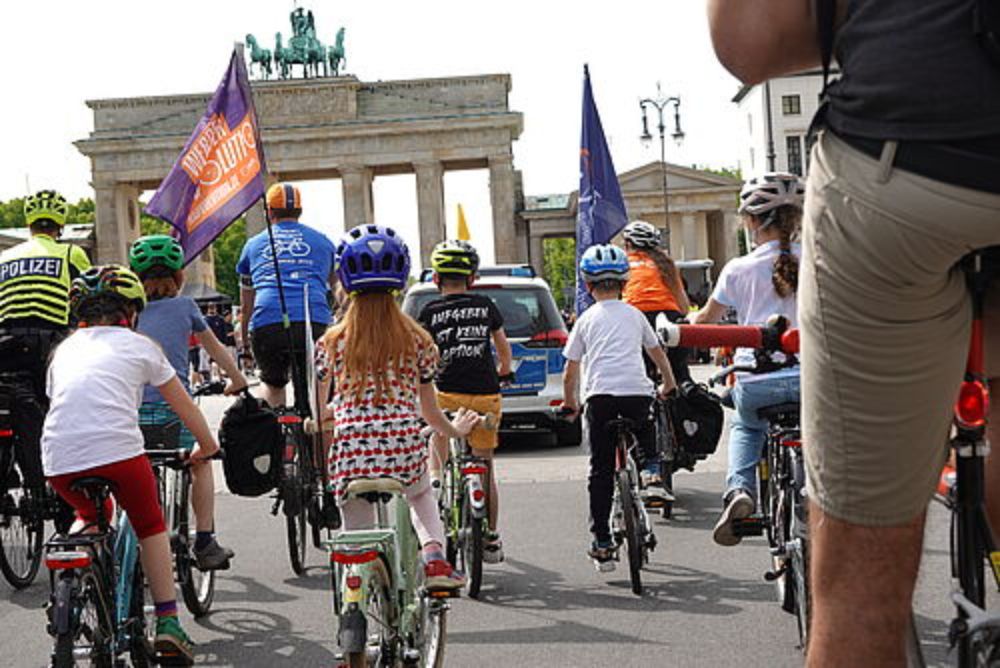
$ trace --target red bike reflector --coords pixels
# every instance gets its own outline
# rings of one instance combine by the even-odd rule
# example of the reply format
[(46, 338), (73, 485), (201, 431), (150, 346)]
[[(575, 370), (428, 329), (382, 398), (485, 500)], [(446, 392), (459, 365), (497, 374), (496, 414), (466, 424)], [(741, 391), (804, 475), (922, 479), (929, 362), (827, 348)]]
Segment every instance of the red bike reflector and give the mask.
[(968, 427), (980, 427), (984, 425), (989, 406), (989, 396), (986, 388), (980, 381), (964, 381), (961, 386), (958, 399), (955, 406), (955, 415), (959, 422)]
[(8, 438), (13, 437), (14, 433), (13, 430), (9, 429), (4, 429), (0, 430), (0, 438)]
[(787, 354), (798, 354), (800, 351), (800, 343), (799, 330), (796, 328), (785, 331), (781, 336), (781, 347), (783, 352)]
[(352, 589), (360, 589), (362, 584), (362, 578), (357, 575), (350, 575), (345, 580), (347, 588)]
[(378, 552), (375, 550), (367, 550), (359, 552), (334, 551), (331, 556), (331, 560), (335, 563), (349, 565), (367, 563), (378, 559)]
[(484, 490), (480, 489), (473, 490), (472, 496), (473, 500), (478, 503), (484, 501), (486, 496)]
[(800, 448), (802, 444), (801, 441), (789, 439), (781, 441), (781, 446), (796, 448)]
[(51, 570), (75, 569), (88, 567), (91, 563), (91, 556), (87, 552), (79, 551), (71, 551), (67, 552), (56, 552), (47, 554), (45, 558), (46, 566)]
[(298, 424), (302, 422), (302, 418), (297, 415), (282, 415), (277, 418), (277, 422), (280, 424)]
[(488, 472), (488, 468), (485, 466), (480, 466), (471, 466), (463, 467), (461, 470), (462, 475), (484, 475)]

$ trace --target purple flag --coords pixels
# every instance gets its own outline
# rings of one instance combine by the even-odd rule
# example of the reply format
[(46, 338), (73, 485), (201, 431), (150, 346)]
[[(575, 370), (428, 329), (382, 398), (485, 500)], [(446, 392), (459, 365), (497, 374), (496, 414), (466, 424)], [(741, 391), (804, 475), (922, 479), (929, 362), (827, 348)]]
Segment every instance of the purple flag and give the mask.
[(184, 247), (185, 266), (214, 241), (221, 232), (263, 196), (265, 167), (257, 120), (242, 51), (238, 46), (234, 51), (226, 74), (209, 103), (207, 110), (167, 176), (162, 182), (144, 211), (171, 224)]

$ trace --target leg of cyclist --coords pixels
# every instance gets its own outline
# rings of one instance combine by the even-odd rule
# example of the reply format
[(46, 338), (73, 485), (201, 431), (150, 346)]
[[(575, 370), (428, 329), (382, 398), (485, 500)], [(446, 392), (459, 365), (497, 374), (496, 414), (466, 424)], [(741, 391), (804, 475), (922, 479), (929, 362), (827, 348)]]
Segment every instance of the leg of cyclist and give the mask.
[(410, 508), (411, 521), (422, 548), (422, 556), (425, 566), (425, 586), (429, 589), (459, 589), (465, 585), (465, 576), (454, 570), (446, 561), (444, 553), (445, 535), (436, 497), (431, 488), (428, 475), (424, 474), (421, 478), (406, 488), (404, 494)]
[(600, 564), (612, 563), (614, 548), (609, 524), (613, 495), (615, 464), (615, 454), (614, 447), (606, 428), (607, 423), (618, 416), (616, 397), (608, 395), (596, 395), (588, 398), (584, 410), (584, 437), (590, 449), (590, 469), (588, 481), (590, 516), (590, 529), (594, 540), (588, 554)]

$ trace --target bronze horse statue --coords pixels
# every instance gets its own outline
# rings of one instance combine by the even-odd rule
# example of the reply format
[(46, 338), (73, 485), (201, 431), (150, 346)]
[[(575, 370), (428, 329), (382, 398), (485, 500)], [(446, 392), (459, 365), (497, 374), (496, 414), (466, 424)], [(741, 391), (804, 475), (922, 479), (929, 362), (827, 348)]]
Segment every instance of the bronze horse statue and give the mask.
[(325, 77), (327, 73), (327, 64), (325, 58), (325, 47), (312, 34), (298, 35), (290, 38), (288, 47), (283, 46), (281, 32), (276, 34), (276, 45), (274, 55), (274, 61), (278, 69), (281, 78), (289, 78), (292, 66), (298, 64), (303, 66), (303, 75), (308, 79), (311, 70), (313, 76), (319, 76), (319, 67), (322, 63)]
[(332, 76), (339, 76), (340, 68), (346, 64), (346, 59), (344, 45), (345, 28), (341, 27), (338, 31), (336, 37), (335, 44), (329, 48), (328, 55), (328, 60), (329, 70)]
[(270, 50), (265, 48), (261, 48), (255, 38), (252, 34), (246, 34), (246, 42), (250, 49), (251, 56), (249, 69), (252, 71), (255, 64), (258, 66), (260, 76), (265, 79), (268, 79), (272, 73), (272, 54)]

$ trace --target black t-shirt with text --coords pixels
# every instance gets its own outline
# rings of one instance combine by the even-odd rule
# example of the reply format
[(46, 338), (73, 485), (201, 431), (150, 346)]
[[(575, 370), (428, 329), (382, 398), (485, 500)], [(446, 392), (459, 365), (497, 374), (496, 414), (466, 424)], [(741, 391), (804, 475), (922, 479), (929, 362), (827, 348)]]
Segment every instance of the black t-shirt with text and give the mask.
[(445, 296), (426, 305), (419, 314), (418, 320), (431, 334), (439, 349), (441, 361), (436, 380), (438, 391), (468, 394), (495, 394), (499, 392), (499, 382), (496, 368), (490, 345), (492, 333), (503, 327), (503, 318), (491, 298), (471, 293), (464, 293)]

